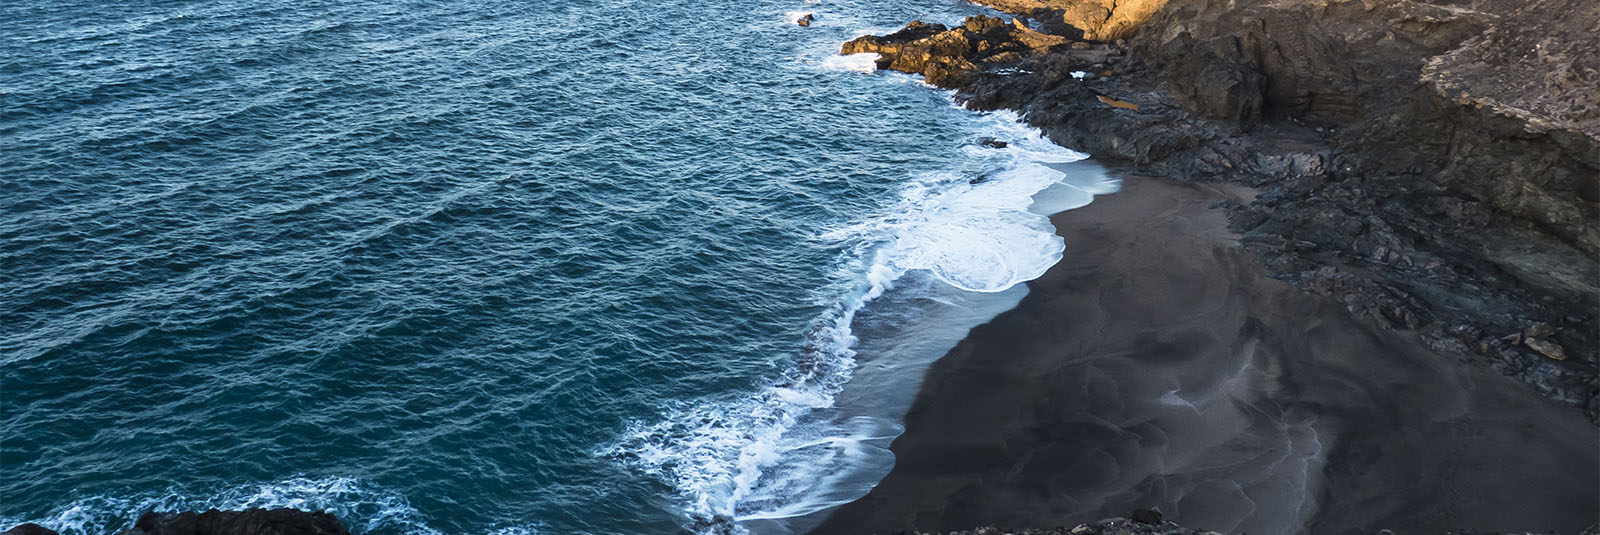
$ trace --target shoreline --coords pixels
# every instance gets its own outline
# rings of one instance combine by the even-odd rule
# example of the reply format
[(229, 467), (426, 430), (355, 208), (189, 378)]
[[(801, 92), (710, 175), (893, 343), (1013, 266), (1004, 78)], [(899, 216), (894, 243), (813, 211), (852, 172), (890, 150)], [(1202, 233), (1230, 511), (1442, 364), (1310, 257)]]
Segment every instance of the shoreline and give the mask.
[[(1238, 246), (1217, 203), (1245, 196), (1240, 188), (1125, 176), (1123, 191), (1051, 218), (1068, 244), (1067, 257), (1034, 282), (1021, 304), (979, 327), (930, 369), (894, 445), (897, 465), (866, 497), (840, 507), (814, 532), (836, 534), (892, 533), (901, 530), (956, 530), (988, 525), (1047, 528), (1121, 516), (1138, 507), (1159, 507), (1182, 525), (1228, 532), (1293, 532), (1310, 525), (1315, 533), (1359, 529), (1447, 530), (1584, 529), (1583, 508), (1600, 500), (1589, 479), (1600, 467), (1588, 450), (1600, 438), (1579, 412), (1562, 410), (1511, 381), (1436, 354), (1407, 337), (1363, 324), (1335, 302), (1272, 279), (1250, 254)], [(1451, 493), (1401, 492), (1420, 479)], [(1299, 490), (1299, 498), (1329, 502), (1319, 507), (1279, 500)], [(1302, 463), (1293, 470), (1278, 469), (1282, 462)]]
[[(922, 75), (928, 84), (957, 91), (957, 101), (974, 110), (1011, 109), (1062, 146), (1135, 168), (1143, 175), (1183, 182), (1226, 183), (1259, 188), (1263, 195), (1227, 204), (1229, 224), (1273, 277), (1342, 302), (1351, 314), (1385, 330), (1409, 333), (1436, 352), (1465, 356), (1479, 366), (1520, 379), (1552, 399), (1600, 420), (1600, 229), (1600, 120), (1584, 120), (1582, 87), (1549, 84), (1530, 94), (1490, 83), (1472, 102), (1454, 98), (1436, 63), (1468, 52), (1494, 58), (1530, 38), (1496, 36), (1504, 29), (1478, 11), (1452, 11), (1438, 26), (1407, 27), (1388, 10), (1317, 10), (1301, 4), (1252, 1), (1195, 7), (1178, 1), (1149, 15), (1139, 32), (1114, 42), (1082, 40), (1087, 34), (1051, 18), (1074, 20), (1042, 0), (1006, 0), (996, 3), (1018, 18), (970, 17), (957, 27), (914, 21), (893, 34), (857, 38), (842, 45), (841, 54), (878, 53), (877, 68)], [(1600, 6), (1558, 17), (1564, 0), (1541, 0), (1515, 14), (1518, 23), (1549, 26), (1558, 35), (1600, 20)], [(1575, 101), (1570, 109), (1543, 108), (1543, 118), (1510, 113), (1506, 99)], [(1362, 66), (1382, 75), (1376, 79), (1327, 80), (1347, 55), (1366, 56)], [(1311, 65), (1286, 64), (1277, 56), (1237, 49), (1242, 41), (1256, 48), (1304, 53)], [(1578, 46), (1564, 57), (1575, 65), (1600, 62), (1600, 46)], [(1314, 34), (1331, 43), (1319, 49), (1281, 35)], [(1481, 31), (1498, 49), (1468, 38)], [(1107, 0), (1066, 0), (1087, 6)], [(1389, 31), (1395, 38), (1370, 40)]]
[[(852, 39), (841, 54), (875, 53), (877, 68), (919, 74), (974, 110), (1012, 109), (1058, 143), (1138, 172), (1125, 191), (1051, 219), (1068, 244), (1067, 257), (1036, 281), (1018, 307), (975, 329), (929, 371), (892, 449), (897, 465), (866, 497), (837, 509), (815, 532), (835, 534), (1068, 526), (1155, 505), (1189, 527), (1250, 533), (1580, 530), (1595, 524), (1600, 380), (1597, 376), (1599, 281), (1600, 122), (1586, 118), (1584, 89), (1562, 80), (1531, 87), (1506, 77), (1469, 75), (1517, 59), (1506, 55), (1539, 38), (1580, 71), (1600, 54), (1573, 34), (1600, 15), (1566, 0), (1486, 1), (1478, 9), (1504, 8), (1505, 18), (1409, 0), (1362, 9), (1319, 9), (1299, 2), (1126, 3), (1135, 12), (1120, 20), (1122, 3), (1099, 0), (996, 0), (1016, 20), (976, 15), (955, 26), (912, 22), (896, 33)], [(1104, 27), (1074, 22), (1108, 3)], [(1354, 79), (1338, 77), (1350, 56), (1361, 57)], [(1406, 25), (1415, 16), (1434, 17), (1432, 25)]]

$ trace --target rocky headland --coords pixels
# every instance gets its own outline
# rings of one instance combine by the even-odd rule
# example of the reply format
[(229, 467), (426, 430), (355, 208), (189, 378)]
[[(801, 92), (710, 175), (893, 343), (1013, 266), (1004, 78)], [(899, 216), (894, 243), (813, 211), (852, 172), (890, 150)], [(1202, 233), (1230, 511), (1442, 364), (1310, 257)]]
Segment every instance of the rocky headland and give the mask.
[(1579, 533), (1600, 518), (1597, 376), (1600, 336), (1600, 3), (1573, 0), (987, 0), (1009, 17), (974, 16), (953, 27), (916, 21), (889, 35), (860, 37), (842, 45), (843, 54), (875, 53), (878, 67), (920, 75), (975, 110), (1012, 109), (1058, 143), (1090, 154), (1124, 175), (1124, 191), (1052, 218), (1070, 254), (1037, 281), (1018, 307), (979, 327), (931, 368), (892, 448), (897, 464), (868, 495), (833, 512), (816, 533), (940, 532), (987, 524), (1037, 527), (1080, 524), (1135, 508), (1158, 506), (1186, 525), (1248, 533)]
[(891, 35), (862, 37), (842, 45), (842, 54), (879, 53), (878, 67), (923, 75), (928, 83), (954, 90), (971, 109), (1015, 109), (1054, 140), (1145, 175), (1176, 180), (1243, 184), (1260, 194), (1228, 205), (1229, 225), (1275, 277), (1342, 303), (1351, 313), (1383, 328), (1415, 335), (1433, 350), (1476, 362), (1526, 382), (1551, 399), (1600, 418), (1596, 372), (1600, 343), (1595, 321), (1600, 305), (1600, 73), (1600, 3), (1578, 0), (1141, 0), (992, 0), (984, 3), (1016, 15), (1009, 20), (978, 15), (953, 28), (915, 21)]

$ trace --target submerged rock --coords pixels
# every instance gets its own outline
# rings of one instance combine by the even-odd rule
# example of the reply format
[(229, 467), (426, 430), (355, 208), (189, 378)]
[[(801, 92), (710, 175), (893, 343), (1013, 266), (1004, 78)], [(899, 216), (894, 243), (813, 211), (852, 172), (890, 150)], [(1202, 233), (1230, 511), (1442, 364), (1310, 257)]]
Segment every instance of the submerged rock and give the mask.
[(25, 523), (13, 527), (4, 532), (0, 535), (59, 535), (56, 531), (49, 529), (37, 524), (31, 523)]
[(348, 531), (336, 517), (326, 512), (310, 512), (287, 508), (269, 509), (252, 508), (241, 511), (221, 511), (213, 509), (200, 513), (191, 512), (167, 513), (149, 512), (140, 517), (133, 528), (125, 531), (118, 535), (348, 535)]

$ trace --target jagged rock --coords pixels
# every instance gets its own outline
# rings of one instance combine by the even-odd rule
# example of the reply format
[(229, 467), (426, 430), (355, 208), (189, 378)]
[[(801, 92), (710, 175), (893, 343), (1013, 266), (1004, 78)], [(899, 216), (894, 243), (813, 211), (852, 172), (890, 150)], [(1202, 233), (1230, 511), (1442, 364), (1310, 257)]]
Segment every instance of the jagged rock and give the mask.
[(200, 513), (191, 512), (171, 513), (148, 512), (139, 518), (132, 529), (124, 531), (119, 535), (348, 535), (348, 531), (336, 517), (326, 512), (310, 512), (287, 508), (269, 509), (252, 508), (241, 511), (221, 511), (213, 509)]
[(1038, 20), (1067, 25), (1082, 31), (1084, 38), (1103, 41), (1113, 41), (1136, 32), (1141, 24), (1165, 4), (1168, 0), (986, 0), (981, 3), (1012, 13), (1025, 14)]
[(958, 87), (970, 82), (973, 76), (986, 66), (1015, 63), (1029, 56), (1042, 53), (1069, 43), (1066, 38), (1043, 33), (1030, 29), (1019, 21), (1008, 23), (999, 18), (980, 15), (966, 18), (961, 25), (954, 28), (914, 21), (898, 31), (884, 36), (863, 36), (841, 45), (841, 54), (879, 53), (878, 68), (923, 75), (927, 83), (942, 87)]
[(682, 532), (683, 535), (734, 535), (743, 531), (730, 518), (723, 515), (707, 516), (696, 517), (692, 526)]
[(808, 13), (796, 19), (797, 25), (804, 27), (809, 27), (811, 23), (815, 20), (814, 14)]
[(56, 531), (49, 529), (37, 524), (31, 523), (25, 523), (12, 527), (0, 535), (59, 535)]
[(986, 147), (1000, 149), (1006, 148), (1009, 144), (1007, 142), (998, 140), (991, 138), (984, 138), (980, 141), (980, 145)]
[(1549, 358), (1560, 361), (1567, 360), (1567, 356), (1563, 348), (1557, 343), (1544, 339), (1526, 338), (1523, 342), (1526, 346)]
[(1203, 45), (1187, 33), (1182, 33), (1161, 45), (1161, 64), (1170, 90), (1189, 112), (1208, 118), (1232, 121), (1249, 127), (1260, 120), (1265, 98), (1266, 78), (1246, 57), (1237, 39), (1219, 39), (1217, 43)]

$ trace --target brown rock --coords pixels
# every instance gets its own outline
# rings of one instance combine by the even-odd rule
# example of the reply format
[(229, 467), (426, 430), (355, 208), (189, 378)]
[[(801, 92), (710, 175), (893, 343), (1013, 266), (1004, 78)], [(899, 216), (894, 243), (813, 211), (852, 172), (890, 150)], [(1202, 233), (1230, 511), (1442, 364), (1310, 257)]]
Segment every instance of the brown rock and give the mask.
[(1551, 359), (1562, 361), (1566, 360), (1567, 356), (1563, 348), (1558, 344), (1552, 341), (1545, 339), (1527, 338), (1522, 342), (1528, 347)]
[(1134, 111), (1140, 111), (1140, 107), (1137, 105), (1130, 102), (1119, 100), (1103, 95), (1096, 96), (1099, 101), (1115, 108), (1124, 109), (1128, 109)]

